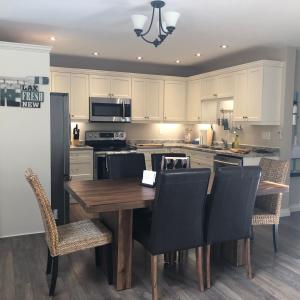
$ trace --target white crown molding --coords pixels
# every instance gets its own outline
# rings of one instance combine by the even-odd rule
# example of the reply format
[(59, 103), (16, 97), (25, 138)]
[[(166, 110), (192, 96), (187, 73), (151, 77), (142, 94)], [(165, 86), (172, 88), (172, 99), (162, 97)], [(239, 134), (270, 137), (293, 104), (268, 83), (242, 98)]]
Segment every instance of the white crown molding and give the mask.
[(17, 50), (28, 51), (33, 52), (46, 53), (50, 53), (50, 52), (52, 49), (52, 47), (50, 46), (39, 45), (31, 44), (15, 43), (0, 41), (0, 49)]

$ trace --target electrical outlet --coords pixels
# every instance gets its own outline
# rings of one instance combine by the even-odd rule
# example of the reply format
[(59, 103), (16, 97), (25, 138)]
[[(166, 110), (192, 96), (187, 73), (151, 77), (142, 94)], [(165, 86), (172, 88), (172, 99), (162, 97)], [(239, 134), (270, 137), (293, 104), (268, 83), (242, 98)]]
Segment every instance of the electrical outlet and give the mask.
[(266, 131), (262, 132), (262, 139), (266, 140), (270, 140), (271, 138), (271, 132), (269, 131)]
[(54, 209), (53, 212), (55, 220), (58, 220), (58, 209)]

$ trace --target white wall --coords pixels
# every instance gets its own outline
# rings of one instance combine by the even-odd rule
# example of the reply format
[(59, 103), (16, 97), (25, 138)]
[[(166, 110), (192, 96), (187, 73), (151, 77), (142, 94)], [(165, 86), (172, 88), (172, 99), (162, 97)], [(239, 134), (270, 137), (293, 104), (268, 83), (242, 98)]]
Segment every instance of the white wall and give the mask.
[[(40, 109), (28, 109), (17, 107), (0, 107), (0, 135), (1, 139), (0, 172), (0, 237), (34, 233), (43, 231), (42, 223), (38, 206), (31, 189), (24, 177), (24, 172), (26, 168), (30, 167), (38, 174), (47, 194), (50, 196), (50, 105), (49, 86), (40, 86), (40, 91), (45, 91), (45, 100)], [(49, 54), (49, 47), (44, 47), (0, 42), (0, 76), (18, 77), (33, 76), (49, 76), (50, 69)]]

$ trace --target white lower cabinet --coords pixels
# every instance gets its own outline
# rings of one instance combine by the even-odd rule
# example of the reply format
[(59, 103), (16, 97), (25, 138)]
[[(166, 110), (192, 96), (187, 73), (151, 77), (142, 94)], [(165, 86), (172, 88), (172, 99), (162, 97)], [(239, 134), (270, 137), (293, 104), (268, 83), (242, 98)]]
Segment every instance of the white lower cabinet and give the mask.
[(70, 153), (70, 175), (73, 181), (74, 180), (93, 180), (93, 150), (71, 150)]

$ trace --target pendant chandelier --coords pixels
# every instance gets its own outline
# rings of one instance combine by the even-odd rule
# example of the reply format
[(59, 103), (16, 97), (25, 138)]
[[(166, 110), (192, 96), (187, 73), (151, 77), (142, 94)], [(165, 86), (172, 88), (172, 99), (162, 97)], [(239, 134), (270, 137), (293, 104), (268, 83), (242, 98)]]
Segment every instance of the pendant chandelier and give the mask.
[[(157, 48), (166, 38), (166, 37), (174, 31), (178, 20), (180, 15), (178, 12), (173, 11), (169, 11), (165, 12), (162, 18), (161, 8), (165, 6), (165, 2), (158, 0), (153, 2), (152, 0), (151, 5), (153, 8), (151, 20), (149, 28), (144, 32), (143, 29), (147, 20), (147, 16), (141, 15), (132, 15), (131, 18), (134, 26), (134, 30), (137, 36), (142, 38), (146, 42), (152, 44)], [(146, 38), (151, 30), (153, 24), (156, 8), (158, 11), (158, 37), (153, 40), (152, 41)]]

